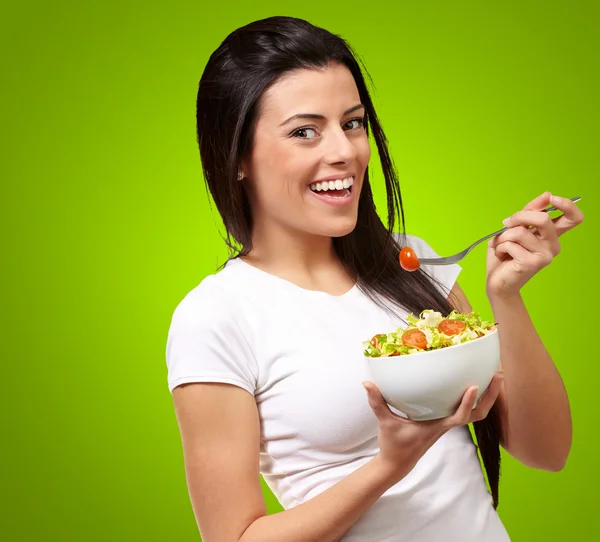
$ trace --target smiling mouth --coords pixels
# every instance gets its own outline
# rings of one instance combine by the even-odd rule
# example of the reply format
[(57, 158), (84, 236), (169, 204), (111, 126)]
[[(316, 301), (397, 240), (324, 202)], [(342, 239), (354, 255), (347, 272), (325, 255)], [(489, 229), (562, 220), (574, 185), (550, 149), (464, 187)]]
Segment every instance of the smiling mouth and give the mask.
[(311, 184), (310, 187), (311, 191), (323, 196), (335, 198), (342, 198), (347, 197), (351, 194), (354, 181), (354, 177), (351, 176), (343, 179), (324, 181)]

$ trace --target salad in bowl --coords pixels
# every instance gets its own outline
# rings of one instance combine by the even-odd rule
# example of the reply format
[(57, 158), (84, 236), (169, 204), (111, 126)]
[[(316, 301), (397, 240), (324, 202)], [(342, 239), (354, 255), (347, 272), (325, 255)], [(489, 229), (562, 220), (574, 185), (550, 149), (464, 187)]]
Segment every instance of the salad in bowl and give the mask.
[(378, 334), (363, 343), (363, 354), (374, 382), (389, 405), (413, 420), (426, 420), (444, 417), (454, 413), (469, 386), (478, 386), (476, 406), (500, 366), (500, 351), (497, 324), (480, 319), (478, 313), (460, 313), (454, 310), (446, 316), (433, 310), (425, 310), (417, 317), (411, 314), (406, 320), (407, 326), (390, 332)]
[(435, 350), (472, 341), (495, 331), (496, 325), (492, 322), (481, 320), (477, 312), (472, 312), (467, 314), (453, 311), (445, 318), (440, 312), (430, 310), (424, 310), (417, 319), (410, 313), (407, 318), (408, 326), (388, 333), (376, 335), (368, 341), (363, 342), (365, 357), (384, 357), (405, 355)]

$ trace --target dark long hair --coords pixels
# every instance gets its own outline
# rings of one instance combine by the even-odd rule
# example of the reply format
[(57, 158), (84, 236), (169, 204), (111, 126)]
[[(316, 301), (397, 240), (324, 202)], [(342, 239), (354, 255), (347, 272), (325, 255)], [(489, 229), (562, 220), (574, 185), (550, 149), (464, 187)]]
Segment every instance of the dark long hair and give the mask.
[[(387, 194), (387, 227), (376, 212), (367, 168), (359, 201), (357, 224), (354, 230), (346, 236), (333, 239), (334, 248), (339, 259), (362, 291), (381, 306), (392, 311), (399, 307), (416, 314), (425, 309), (433, 309), (447, 315), (454, 307), (439, 290), (431, 277), (421, 270), (412, 273), (402, 272), (398, 262), (398, 254), (404, 238), (404, 216), (398, 177), (388, 150), (387, 141), (369, 94), (357, 56), (342, 38), (301, 19), (286, 17), (272, 17), (251, 23), (232, 32), (212, 54), (201, 77), (197, 97), (197, 134), (204, 179), (223, 221), (226, 234), (225, 239), (233, 257), (247, 254), (252, 248), (252, 219), (248, 197), (243, 182), (238, 181), (237, 176), (242, 157), (252, 149), (253, 132), (262, 94), (285, 73), (295, 69), (319, 69), (332, 64), (345, 65), (353, 75), (366, 115), (366, 129), (375, 141), (384, 175)], [(494, 508), (498, 506), (498, 491), (500, 472), (499, 423), (496, 412), (493, 408), (487, 418), (473, 424), (477, 442), (493, 498)], [(393, 234), (397, 223), (400, 235), (397, 239)]]

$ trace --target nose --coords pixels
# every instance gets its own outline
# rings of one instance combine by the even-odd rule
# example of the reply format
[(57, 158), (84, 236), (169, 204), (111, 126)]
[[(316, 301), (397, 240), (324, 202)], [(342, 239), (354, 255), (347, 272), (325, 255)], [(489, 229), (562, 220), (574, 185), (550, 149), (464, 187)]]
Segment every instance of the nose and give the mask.
[(339, 129), (329, 133), (326, 141), (324, 158), (327, 163), (332, 165), (337, 164), (346, 164), (350, 163), (356, 158), (357, 152), (355, 145), (352, 143), (343, 129)]

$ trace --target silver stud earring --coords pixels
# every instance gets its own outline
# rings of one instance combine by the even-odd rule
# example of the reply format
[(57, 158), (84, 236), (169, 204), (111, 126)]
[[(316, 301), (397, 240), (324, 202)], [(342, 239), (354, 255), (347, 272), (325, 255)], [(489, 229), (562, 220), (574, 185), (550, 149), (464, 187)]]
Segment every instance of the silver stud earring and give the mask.
[(242, 169), (238, 170), (237, 179), (239, 181), (243, 180), (244, 177), (241, 170)]

